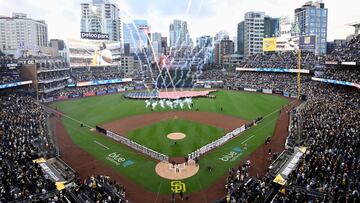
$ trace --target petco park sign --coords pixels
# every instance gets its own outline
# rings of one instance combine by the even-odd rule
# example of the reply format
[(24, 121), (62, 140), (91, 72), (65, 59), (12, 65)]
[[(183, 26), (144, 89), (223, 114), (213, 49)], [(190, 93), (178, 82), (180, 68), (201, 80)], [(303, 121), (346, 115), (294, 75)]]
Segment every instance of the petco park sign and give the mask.
[(86, 32), (81, 32), (81, 38), (85, 39), (100, 40), (109, 40), (109, 34), (103, 33)]

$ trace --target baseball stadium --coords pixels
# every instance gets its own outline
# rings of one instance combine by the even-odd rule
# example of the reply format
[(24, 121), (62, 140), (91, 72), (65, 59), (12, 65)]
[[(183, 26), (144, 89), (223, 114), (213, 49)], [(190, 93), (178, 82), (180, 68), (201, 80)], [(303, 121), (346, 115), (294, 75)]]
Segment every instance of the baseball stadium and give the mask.
[[(230, 38), (228, 32), (220, 31), (214, 36), (200, 36), (193, 45), (187, 21), (173, 20), (169, 27), (169, 40), (153, 30), (146, 20), (133, 20), (130, 14), (118, 7), (117, 1), (95, 0), (82, 3), (76, 9), (81, 9), (81, 34), (76, 38), (48, 40), (48, 27), (44, 20), (35, 20), (22, 13), (14, 12), (12, 17), (0, 16), (0, 202), (119, 203), (169, 202), (214, 203), (346, 202), (355, 203), (360, 201), (360, 23), (346, 24), (355, 28), (355, 32), (343, 40), (333, 42), (332, 46), (324, 46), (321, 33), (307, 32), (308, 25), (299, 25), (303, 16), (314, 17), (319, 22), (327, 18), (328, 10), (322, 1), (308, 2), (295, 10), (295, 26), (286, 18), (272, 18), (261, 12), (247, 12), (235, 17), (243, 20), (237, 26), (237, 41)], [(185, 0), (188, 16), (197, 3)], [(250, 24), (261, 21), (265, 26), (254, 31)], [(27, 39), (36, 36), (38, 45), (34, 46)], [(262, 28), (261, 41), (252, 38)], [(243, 33), (253, 33), (251, 40)], [(10, 36), (19, 40), (15, 46)], [(28, 33), (32, 25), (34, 33)], [(246, 50), (247, 43), (253, 47)], [(22, 42), (22, 32), (26, 36)], [(279, 26), (279, 33), (274, 27)]]

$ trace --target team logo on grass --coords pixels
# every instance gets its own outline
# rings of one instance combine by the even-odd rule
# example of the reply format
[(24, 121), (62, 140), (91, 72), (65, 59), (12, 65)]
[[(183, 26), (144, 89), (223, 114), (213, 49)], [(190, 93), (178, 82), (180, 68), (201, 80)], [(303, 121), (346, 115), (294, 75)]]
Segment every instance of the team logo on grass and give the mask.
[(232, 149), (233, 150), (226, 154), (225, 154), (221, 157), (219, 159), (225, 162), (229, 162), (230, 160), (230, 162), (234, 161), (242, 155), (243, 149), (239, 148), (241, 147), (236, 147)]
[(127, 160), (123, 157), (122, 157), (120, 153), (113, 152), (113, 153), (108, 154), (106, 158), (109, 161), (113, 163), (118, 166), (121, 165), (124, 167), (127, 167), (135, 163), (131, 160)]
[(186, 192), (186, 187), (185, 183), (183, 183), (180, 181), (171, 181), (171, 191), (175, 192), (176, 193), (180, 193), (182, 191), (183, 193)]

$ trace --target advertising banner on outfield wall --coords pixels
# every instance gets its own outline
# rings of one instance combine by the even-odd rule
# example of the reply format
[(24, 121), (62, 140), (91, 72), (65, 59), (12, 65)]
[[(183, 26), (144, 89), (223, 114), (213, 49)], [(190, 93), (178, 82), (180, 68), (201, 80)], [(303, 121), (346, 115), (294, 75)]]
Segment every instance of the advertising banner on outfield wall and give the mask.
[(273, 93), (276, 94), (283, 94), (283, 91), (279, 90), (275, 90), (277, 89), (273, 90)]
[(244, 91), (252, 92), (256, 92), (257, 90), (256, 89), (248, 88), (244, 88)]
[(262, 89), (262, 92), (266, 94), (272, 94), (273, 93), (272, 89)]
[(285, 92), (284, 91), (283, 96), (288, 97), (290, 97), (290, 93), (289, 92)]

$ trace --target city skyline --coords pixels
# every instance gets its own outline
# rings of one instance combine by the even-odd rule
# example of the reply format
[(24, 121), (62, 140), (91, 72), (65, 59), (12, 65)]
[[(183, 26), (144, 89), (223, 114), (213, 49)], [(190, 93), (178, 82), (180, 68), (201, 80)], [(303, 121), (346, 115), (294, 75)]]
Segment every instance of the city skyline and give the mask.
[[(237, 24), (244, 20), (244, 14), (248, 11), (263, 11), (267, 14), (273, 17), (289, 16), (290, 20), (294, 18), (294, 10), (308, 1), (295, 1), (275, 0), (271, 1), (259, 0), (252, 1), (246, 0), (228, 0), (223, 2), (215, 0), (190, 0), (186, 1), (182, 0), (169, 1), (163, 0), (154, 1), (126, 0), (112, 0), (109, 2), (118, 4), (124, 24), (131, 19), (147, 19), (152, 32), (159, 32), (164, 36), (169, 37), (169, 25), (174, 19), (187, 20), (190, 37), (195, 41), (197, 37), (205, 35), (215, 36), (216, 33), (222, 30), (227, 31), (231, 37), (236, 36), (237, 28)], [(0, 0), (0, 15), (5, 16), (11, 16), (13, 12), (20, 12), (25, 13), (31, 18), (38, 20), (45, 20), (48, 25), (49, 35), (49, 39), (57, 38), (61, 39), (80, 38), (81, 3), (91, 2), (91, 0), (79, 0), (69, 1), (52, 0), (54, 1), (39, 0), (34, 3), (29, 0)], [(352, 0), (346, 4), (340, 4), (333, 0), (324, 0), (325, 5), (329, 10), (328, 42), (334, 39), (344, 39), (355, 30), (345, 24), (360, 21), (360, 13), (356, 12), (358, 7), (360, 7), (360, 2)]]

